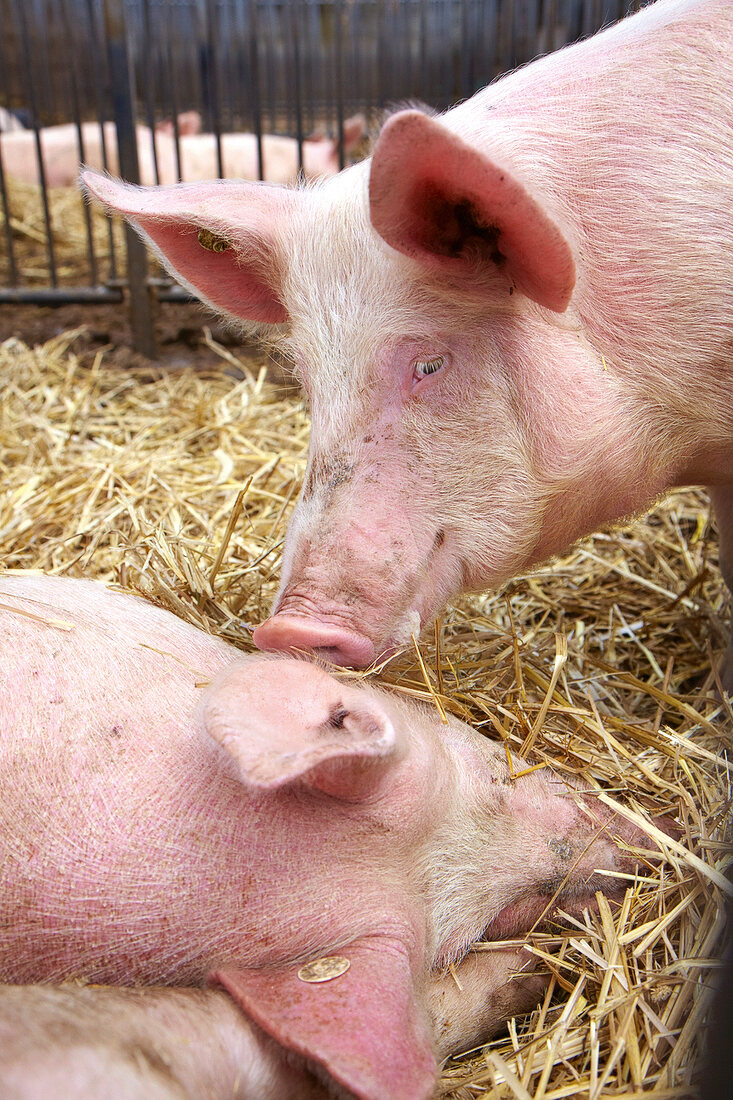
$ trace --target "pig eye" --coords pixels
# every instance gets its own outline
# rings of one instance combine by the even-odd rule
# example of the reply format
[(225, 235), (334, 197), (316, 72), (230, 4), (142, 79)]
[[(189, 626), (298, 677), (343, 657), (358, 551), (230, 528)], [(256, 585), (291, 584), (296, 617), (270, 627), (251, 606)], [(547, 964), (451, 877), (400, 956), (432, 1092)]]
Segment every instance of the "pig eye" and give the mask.
[(415, 378), (419, 380), (437, 372), (443, 367), (445, 361), (443, 356), (439, 356), (428, 360), (416, 360), (413, 365), (413, 374)]

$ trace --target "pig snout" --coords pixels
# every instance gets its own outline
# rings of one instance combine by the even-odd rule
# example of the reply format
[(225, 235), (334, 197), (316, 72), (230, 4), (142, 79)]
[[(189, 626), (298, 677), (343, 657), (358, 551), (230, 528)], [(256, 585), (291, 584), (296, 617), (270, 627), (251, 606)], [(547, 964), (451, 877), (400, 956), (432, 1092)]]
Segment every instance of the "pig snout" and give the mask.
[(335, 551), (320, 546), (308, 558), (307, 564), (290, 573), (276, 600), (271, 617), (254, 630), (254, 642), (260, 649), (274, 651), (313, 651), (318, 656), (335, 664), (363, 669), (377, 660), (386, 659), (420, 633), (426, 609), (413, 582), (420, 579), (423, 570), (406, 570), (384, 559), (384, 554), (363, 552), (350, 557), (350, 568), (361, 578), (359, 584), (353, 584), (353, 578), (335, 576), (334, 564), (339, 561)]
[[(448, 574), (438, 563), (436, 554), (425, 555), (424, 563), (406, 569), (403, 564), (386, 562), (382, 554), (361, 553), (356, 561), (350, 556), (351, 578), (335, 578), (329, 587), (328, 581), (339, 559), (334, 551), (319, 546), (306, 565), (290, 573), (276, 600), (271, 617), (254, 629), (254, 642), (260, 649), (272, 651), (311, 651), (332, 663), (348, 667), (361, 668), (389, 657), (420, 634), (422, 627), (442, 601), (431, 594), (431, 580), (445, 580)], [(354, 576), (361, 578), (358, 585), (353, 583)]]
[(322, 620), (283, 611), (277, 613), (254, 630), (254, 640), (258, 648), (267, 651), (312, 651), (318, 656), (334, 664), (359, 668), (366, 667), (374, 661), (376, 654), (375, 646), (369, 639), (355, 630)]
[[(388, 657), (412, 640), (460, 583), (461, 559), (450, 531), (430, 514), (410, 512), (410, 499), (419, 487), (401, 485), (406, 479), (395, 469), (370, 480), (368, 463), (366, 474), (334, 487), (328, 483), (313, 488), (313, 479), (307, 481), (290, 523), (282, 567), (282, 582), (269, 619), (254, 629), (254, 643), (263, 650), (310, 651), (338, 665), (362, 668)], [(355, 513), (361, 505), (369, 510), (369, 519)]]

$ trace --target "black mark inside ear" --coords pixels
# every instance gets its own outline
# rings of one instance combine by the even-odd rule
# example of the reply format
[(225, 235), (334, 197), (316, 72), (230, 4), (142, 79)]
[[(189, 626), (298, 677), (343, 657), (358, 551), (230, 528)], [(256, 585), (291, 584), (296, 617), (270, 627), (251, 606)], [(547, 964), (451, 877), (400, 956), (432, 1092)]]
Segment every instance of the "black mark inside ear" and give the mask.
[(415, 197), (414, 209), (421, 214), (422, 230), (418, 234), (420, 246), (437, 254), (457, 258), (471, 251), (478, 251), (499, 267), (505, 262), (505, 257), (498, 247), (498, 240), (501, 231), (498, 226), (485, 224), (477, 210), (469, 200), (447, 195), (437, 188), (426, 186)]

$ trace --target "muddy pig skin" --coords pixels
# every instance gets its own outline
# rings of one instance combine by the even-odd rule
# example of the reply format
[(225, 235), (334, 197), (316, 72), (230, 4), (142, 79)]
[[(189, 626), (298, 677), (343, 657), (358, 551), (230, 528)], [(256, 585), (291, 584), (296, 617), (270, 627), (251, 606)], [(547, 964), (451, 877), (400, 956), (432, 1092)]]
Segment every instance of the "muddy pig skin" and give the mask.
[[(306, 480), (287, 535), (280, 590), (270, 620), (258, 628), (254, 641), (263, 649), (314, 648), (339, 663), (358, 666), (408, 640), (459, 592), (490, 589), (567, 548), (581, 535), (646, 508), (672, 485), (703, 484), (712, 488), (720, 533), (723, 574), (733, 581), (733, 218), (733, 4), (728, 0), (659, 0), (598, 35), (519, 69), (440, 116), (404, 109), (385, 121), (371, 158), (313, 189), (293, 190), (241, 185), (141, 191), (87, 174), (88, 192), (135, 223), (185, 285), (227, 316), (274, 325), (311, 401), (312, 429)], [(202, 226), (220, 238), (222, 252), (206, 252), (197, 239)]]
[[(257, 1027), (364, 1100), (429, 1096), (439, 1055), (482, 1037), (538, 995), (536, 979), (512, 981), (518, 956), (466, 953), (475, 940), (521, 935), (557, 905), (577, 914), (602, 889), (620, 884), (600, 871), (633, 871), (636, 862), (623, 845), (644, 843), (638, 830), (609, 821), (607, 812), (545, 770), (511, 781), (503, 748), (403, 696), (334, 677), (314, 663), (280, 655), (245, 655), (140, 599), (89, 581), (18, 574), (0, 575), (0, 834), (3, 846), (0, 888), (0, 981), (196, 985), (208, 981), (223, 985)], [(299, 969), (324, 957), (348, 960), (348, 970), (321, 985), (303, 981)], [(454, 963), (464, 993), (444, 973)]]

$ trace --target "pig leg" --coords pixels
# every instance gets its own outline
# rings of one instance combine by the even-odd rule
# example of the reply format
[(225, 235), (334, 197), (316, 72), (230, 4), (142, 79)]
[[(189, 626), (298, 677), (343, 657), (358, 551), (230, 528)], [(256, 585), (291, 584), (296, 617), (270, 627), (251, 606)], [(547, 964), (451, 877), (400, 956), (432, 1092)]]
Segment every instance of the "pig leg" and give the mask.
[(85, 987), (73, 986), (6, 986), (0, 986), (0, 1095), (18, 1100), (46, 1100), (50, 1097), (74, 1096), (75, 1100), (233, 1100), (315, 1100), (327, 1094), (305, 1071), (285, 1062), (277, 1046), (251, 1025), (225, 992), (201, 989)]
[[(719, 536), (719, 563), (721, 572), (729, 591), (733, 592), (733, 488), (726, 486), (709, 487), (709, 493), (713, 507)], [(733, 694), (733, 639), (731, 639), (726, 652), (722, 659), (719, 670), (721, 685), (729, 694)]]
[(547, 972), (536, 972), (536, 957), (526, 950), (508, 947), (472, 952), (451, 969), (431, 976), (428, 994), (428, 1007), (433, 1024), (437, 1058), (442, 1059), (486, 1042), (512, 1017), (531, 1010), (541, 1000), (550, 979)]

